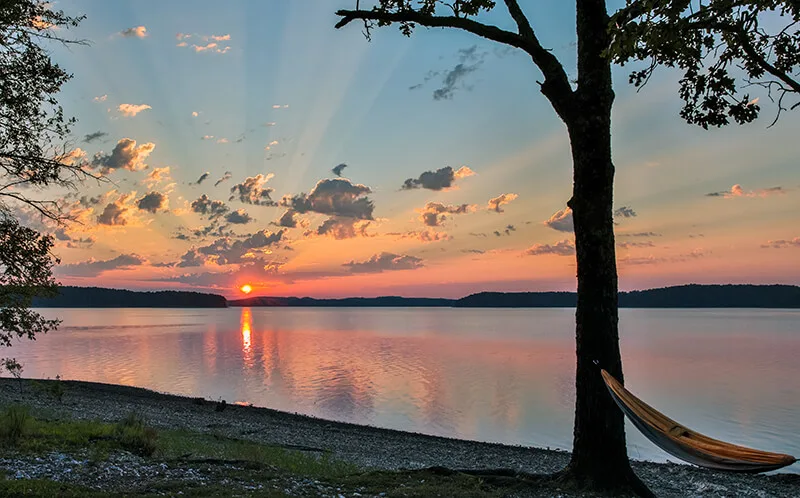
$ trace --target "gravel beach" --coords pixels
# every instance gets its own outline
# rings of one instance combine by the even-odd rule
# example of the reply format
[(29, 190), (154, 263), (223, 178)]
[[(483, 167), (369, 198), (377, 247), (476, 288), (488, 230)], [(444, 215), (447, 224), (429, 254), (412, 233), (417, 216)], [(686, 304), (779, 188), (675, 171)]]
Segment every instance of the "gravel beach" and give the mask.
[[(568, 452), (451, 439), (329, 421), (257, 407), (229, 405), (222, 411), (216, 411), (214, 402), (158, 393), (144, 389), (114, 385), (73, 381), (62, 381), (66, 391), (61, 401), (44, 391), (27, 387), (21, 388), (13, 379), (0, 379), (0, 407), (11, 404), (29, 405), (35, 413), (57, 418), (65, 417), (116, 422), (132, 412), (143, 416), (151, 426), (162, 428), (182, 428), (282, 446), (309, 452), (330, 451), (335, 457), (361, 466), (380, 469), (414, 469), (435, 466), (464, 469), (507, 468), (532, 473), (552, 473), (564, 467), (570, 458)], [(709, 497), (800, 497), (800, 474), (753, 475), (716, 472), (691, 466), (633, 461), (634, 470), (657, 496), (670, 497), (696, 496)], [(25, 478), (23, 461), (0, 458), (0, 467), (10, 475)], [(53, 465), (67, 457), (54, 457)]]

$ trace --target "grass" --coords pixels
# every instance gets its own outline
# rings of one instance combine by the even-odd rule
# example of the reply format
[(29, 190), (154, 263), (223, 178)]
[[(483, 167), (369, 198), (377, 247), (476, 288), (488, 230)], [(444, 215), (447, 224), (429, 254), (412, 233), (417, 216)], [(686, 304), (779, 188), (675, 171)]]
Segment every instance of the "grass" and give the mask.
[[(44, 480), (21, 480), (7, 479), (0, 470), (0, 496), (32, 496), (94, 497), (117, 496), (122, 493), (128, 496), (182, 495), (187, 496), (226, 496), (231, 494), (272, 498), (287, 496), (284, 483), (311, 479), (334, 489), (357, 491), (363, 495), (376, 495), (383, 492), (388, 497), (433, 497), (437, 496), (484, 497), (502, 496), (501, 490), (486, 485), (481, 479), (461, 474), (444, 475), (425, 471), (404, 472), (369, 471), (336, 459), (328, 453), (297, 451), (219, 435), (181, 430), (154, 430), (142, 417), (132, 414), (117, 423), (77, 420), (41, 420), (34, 417), (26, 407), (10, 406), (0, 413), (0, 451), (7, 456), (15, 453), (20, 456), (43, 455), (55, 451), (71, 454), (80, 452), (96, 463), (105, 460), (113, 450), (126, 450), (154, 463), (165, 463), (172, 468), (199, 470), (212, 478), (202, 483), (164, 478), (156, 482), (143, 483), (137, 489), (114, 488), (104, 491), (94, 490), (77, 485)], [(231, 482), (251, 483), (262, 489), (232, 488)], [(308, 496), (316, 495), (313, 490), (303, 492)]]

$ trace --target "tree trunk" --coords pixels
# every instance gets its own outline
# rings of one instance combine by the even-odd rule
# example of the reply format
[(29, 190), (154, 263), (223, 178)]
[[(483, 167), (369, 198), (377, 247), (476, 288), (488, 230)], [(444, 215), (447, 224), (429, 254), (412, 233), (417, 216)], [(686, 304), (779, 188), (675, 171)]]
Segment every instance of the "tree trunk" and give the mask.
[(623, 415), (609, 394), (600, 374), (600, 368), (605, 369), (619, 380), (623, 381), (618, 329), (618, 282), (616, 265), (613, 214), (613, 193), (614, 171), (611, 152), (611, 111), (614, 99), (610, 62), (603, 52), (608, 45), (606, 8), (604, 0), (577, 0), (578, 70), (578, 87), (573, 96), (573, 111), (565, 119), (570, 138), (574, 175), (573, 196), (569, 203), (573, 215), (577, 261), (578, 297), (576, 315), (576, 347), (577, 351), (576, 392), (573, 450), (571, 461), (564, 473), (569, 478), (594, 489), (626, 490), (644, 496), (652, 495), (632, 471), (627, 455)]

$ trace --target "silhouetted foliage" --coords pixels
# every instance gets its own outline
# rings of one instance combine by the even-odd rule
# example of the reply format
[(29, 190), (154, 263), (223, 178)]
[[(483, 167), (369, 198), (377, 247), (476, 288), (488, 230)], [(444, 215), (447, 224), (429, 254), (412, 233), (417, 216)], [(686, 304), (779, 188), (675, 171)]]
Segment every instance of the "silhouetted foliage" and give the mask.
[(766, 88), (770, 97), (777, 102), (778, 111), (776, 119), (784, 109), (783, 102), (788, 93), (798, 100), (791, 108), (800, 106), (800, 81), (792, 76), (800, 67), (800, 4), (795, 0), (713, 0), (701, 2), (688, 0), (629, 0), (628, 5), (611, 18), (613, 38), (610, 50), (615, 62), (624, 64), (632, 60), (649, 60), (647, 68), (631, 72), (630, 81), (637, 86), (645, 84), (659, 65), (680, 68), (684, 74), (680, 82), (679, 94), (684, 103), (681, 115), (686, 121), (703, 127), (728, 125), (731, 119), (740, 124), (752, 121), (758, 116), (760, 108), (751, 95), (743, 90), (755, 85)]
[[(35, 339), (37, 334), (45, 333), (58, 325), (59, 321), (46, 319), (29, 308), (35, 296), (55, 296), (57, 291), (57, 285), (53, 278), (52, 271), (53, 262), (59, 262), (49, 254), (53, 244), (52, 238), (20, 225), (13, 218), (0, 219), (0, 347), (11, 347), (13, 338), (22, 338)], [(5, 363), (6, 369), (13, 373), (8, 362), (17, 363), (12, 359), (6, 359)]]
[(93, 176), (82, 168), (80, 150), (70, 150), (67, 140), (74, 119), (67, 119), (56, 97), (62, 86), (71, 76), (58, 65), (52, 62), (42, 42), (77, 43), (60, 37), (57, 30), (76, 26), (82, 20), (51, 9), (50, 3), (34, 0), (0, 1), (0, 273), (0, 346), (9, 347), (13, 337), (33, 339), (57, 326), (58, 320), (48, 320), (28, 309), (34, 296), (53, 296), (57, 285), (52, 276), (52, 265), (59, 262), (51, 255), (52, 239), (30, 228), (20, 226), (16, 218), (20, 212), (29, 211), (51, 221), (62, 222), (68, 218), (56, 201), (41, 199), (40, 190), (50, 186), (73, 187), (75, 182)]

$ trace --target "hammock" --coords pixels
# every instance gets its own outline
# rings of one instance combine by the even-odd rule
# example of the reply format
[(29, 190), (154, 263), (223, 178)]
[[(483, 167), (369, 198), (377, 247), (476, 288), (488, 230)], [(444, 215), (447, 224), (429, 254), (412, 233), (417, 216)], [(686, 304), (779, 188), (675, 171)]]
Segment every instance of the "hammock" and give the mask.
[(797, 459), (789, 455), (757, 450), (720, 441), (698, 433), (685, 427), (652, 408), (628, 391), (612, 376), (606, 370), (601, 370), (602, 377), (613, 399), (626, 416), (649, 440), (668, 453), (680, 459), (699, 466), (720, 470), (755, 473), (775, 470), (795, 463)]

